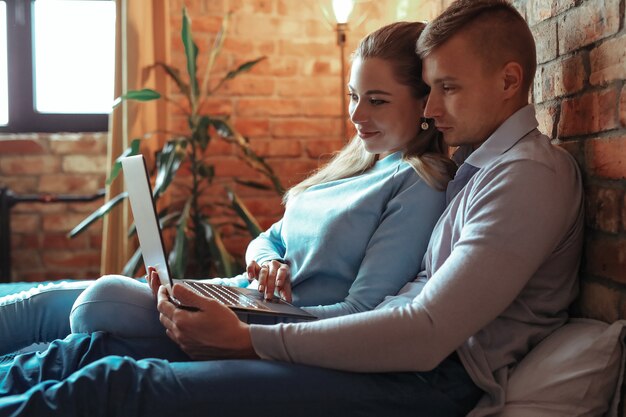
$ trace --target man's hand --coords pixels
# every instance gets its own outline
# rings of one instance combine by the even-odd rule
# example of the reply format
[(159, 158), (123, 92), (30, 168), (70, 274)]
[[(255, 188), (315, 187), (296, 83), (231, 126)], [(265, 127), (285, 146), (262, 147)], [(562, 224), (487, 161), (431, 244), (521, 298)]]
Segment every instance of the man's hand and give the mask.
[(277, 290), (281, 298), (288, 302), (292, 302), (291, 281), (290, 269), (288, 265), (277, 260), (264, 262), (260, 267), (256, 261), (251, 261), (247, 267), (247, 274), (250, 279), (256, 279), (259, 281), (258, 290), (264, 294), (265, 299), (270, 300), (274, 297), (274, 292)]
[(192, 358), (198, 360), (221, 358), (258, 358), (252, 346), (249, 326), (239, 320), (237, 316), (228, 308), (215, 301), (197, 294), (190, 289), (176, 283), (173, 287), (173, 296), (184, 305), (199, 309), (194, 311), (178, 308), (170, 301), (166, 288), (161, 286), (158, 292), (158, 309), (160, 313), (160, 320), (166, 329), (166, 334), (188, 355)]

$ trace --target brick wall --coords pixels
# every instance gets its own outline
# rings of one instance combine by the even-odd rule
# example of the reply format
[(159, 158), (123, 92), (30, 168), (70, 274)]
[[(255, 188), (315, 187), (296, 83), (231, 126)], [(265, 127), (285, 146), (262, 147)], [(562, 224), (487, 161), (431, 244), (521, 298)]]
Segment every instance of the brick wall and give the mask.
[[(17, 203), (11, 211), (12, 279), (18, 281), (37, 281), (60, 278), (98, 277), (99, 271), (101, 228), (99, 224), (71, 241), (66, 236), (67, 232), (102, 203), (97, 201), (89, 203)], [(106, 144), (106, 134), (48, 134), (0, 135), (0, 186), (7, 187), (18, 195), (60, 194), (73, 195), (93, 195), (104, 183)]]

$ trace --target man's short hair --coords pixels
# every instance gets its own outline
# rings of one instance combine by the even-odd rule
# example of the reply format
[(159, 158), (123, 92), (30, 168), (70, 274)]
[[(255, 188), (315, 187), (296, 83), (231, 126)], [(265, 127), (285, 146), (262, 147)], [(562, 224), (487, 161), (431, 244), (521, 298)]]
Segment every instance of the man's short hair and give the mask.
[(477, 53), (484, 61), (486, 70), (493, 70), (510, 61), (518, 62), (522, 66), (523, 72), (523, 86), (526, 93), (530, 90), (536, 69), (536, 52), (534, 38), (525, 20), (515, 8), (507, 0), (457, 0), (427, 26), (417, 42), (417, 51), (422, 58), (426, 57), (435, 49), (443, 44), (456, 34), (464, 32)]

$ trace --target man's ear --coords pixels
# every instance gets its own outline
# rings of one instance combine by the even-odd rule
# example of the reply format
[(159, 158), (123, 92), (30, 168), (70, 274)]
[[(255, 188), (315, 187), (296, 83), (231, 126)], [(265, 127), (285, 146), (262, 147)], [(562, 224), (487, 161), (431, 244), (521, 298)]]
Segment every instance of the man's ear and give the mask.
[(506, 63), (502, 70), (503, 89), (504, 97), (508, 99), (513, 97), (520, 92), (522, 88), (523, 80), (523, 70), (522, 66), (518, 63), (514, 61), (509, 61), (511, 62)]

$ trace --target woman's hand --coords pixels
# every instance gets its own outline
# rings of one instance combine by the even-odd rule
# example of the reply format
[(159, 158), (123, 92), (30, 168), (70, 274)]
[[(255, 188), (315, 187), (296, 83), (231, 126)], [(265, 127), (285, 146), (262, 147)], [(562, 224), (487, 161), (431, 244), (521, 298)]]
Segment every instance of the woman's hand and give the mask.
[(161, 285), (160, 280), (158, 273), (154, 267), (148, 267), (148, 273), (146, 276), (146, 280), (148, 284), (149, 288), (150, 287), (155, 298), (157, 298), (157, 296), (159, 289)]
[(193, 359), (198, 360), (221, 358), (258, 358), (253, 348), (248, 325), (240, 321), (232, 311), (218, 302), (199, 295), (188, 288), (179, 284), (175, 284), (172, 289), (174, 297), (184, 305), (198, 309), (194, 311), (178, 308), (170, 301), (166, 288), (162, 286), (158, 292), (158, 309), (160, 313), (160, 321), (166, 329), (166, 334), (188, 355)]
[(265, 299), (270, 300), (273, 298), (275, 290), (277, 290), (281, 298), (288, 302), (292, 302), (291, 282), (290, 269), (288, 265), (277, 260), (265, 261), (260, 267), (256, 261), (251, 261), (247, 267), (247, 274), (250, 279), (256, 279), (259, 281), (258, 290), (264, 294)]

